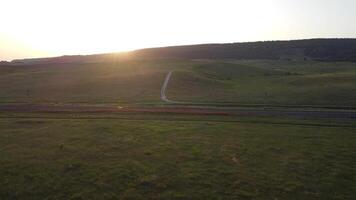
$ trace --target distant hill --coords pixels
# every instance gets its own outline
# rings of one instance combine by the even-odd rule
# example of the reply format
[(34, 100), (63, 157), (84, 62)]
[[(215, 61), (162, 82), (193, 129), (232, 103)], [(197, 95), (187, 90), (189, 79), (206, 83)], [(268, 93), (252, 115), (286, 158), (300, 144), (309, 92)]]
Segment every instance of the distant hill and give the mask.
[(41, 58), (21, 59), (17, 59), (10, 62), (13, 64), (55, 64), (76, 63), (95, 63), (110, 62), (115, 60), (116, 59), (122, 59), (126, 56), (127, 58), (126, 53), (113, 53), (109, 54), (104, 54), (84, 55), (68, 55), (57, 57)]
[(6, 65), (10, 63), (6, 61), (0, 61), (0, 65)]
[(111, 62), (118, 59), (250, 59), (291, 60), (307, 60), (330, 61), (356, 61), (356, 39), (311, 39), (307, 40), (275, 41), (238, 43), (216, 44), (207, 44), (151, 48), (138, 50), (127, 53), (100, 54), (83, 56), (66, 56), (50, 58), (26, 59), (12, 61), (12, 63), (30, 64), (63, 63), (84, 63)]
[(170, 58), (205, 59), (270, 59), (274, 60), (281, 59), (303, 59), (333, 61), (356, 61), (356, 39), (312, 39), (310, 40), (278, 41), (258, 42), (222, 44), (209, 44), (156, 48), (138, 50), (134, 52), (135, 57), (148, 58)]

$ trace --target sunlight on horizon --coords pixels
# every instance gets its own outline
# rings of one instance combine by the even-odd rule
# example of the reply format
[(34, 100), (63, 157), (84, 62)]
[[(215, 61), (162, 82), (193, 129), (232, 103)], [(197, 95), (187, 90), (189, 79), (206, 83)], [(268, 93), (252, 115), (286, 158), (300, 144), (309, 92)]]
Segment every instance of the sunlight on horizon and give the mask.
[[(355, 36), (355, 28), (350, 28), (348, 33), (338, 34), (339, 30), (331, 31), (337, 26), (346, 27), (351, 26), (346, 22), (352, 20), (353, 15), (347, 12), (339, 19), (345, 19), (341, 25), (338, 20), (329, 20), (322, 18), (325, 14), (321, 8), (311, 8), (307, 10), (295, 6), (295, 1), (272, 0), (266, 1), (251, 0), (253, 1), (233, 0), (210, 1), (204, 0), (189, 1), (185, 0), (176, 1), (156, 0), (149, 1), (135, 0), (100, 0), (86, 1), (82, 0), (74, 1), (65, 0), (59, 1), (33, 0), (26, 1), (16, 0), (6, 0), (1, 3), (2, 9), (0, 13), (1, 26), (0, 31), (0, 60), (9, 60), (17, 58), (66, 55), (73, 54), (88, 54), (125, 51), (142, 48), (175, 45), (207, 43), (239, 42), (246, 41), (292, 39), (318, 37), (346, 37)], [(311, 13), (319, 9), (319, 15), (314, 17)], [(296, 17), (301, 11), (305, 12), (305, 17)], [(319, 24), (318, 31), (313, 30), (315, 22)], [(351, 1), (343, 0), (351, 6), (355, 4)], [(311, 18), (310, 22), (301, 23), (307, 18)], [(316, 0), (308, 5), (316, 4), (321, 0)], [(329, 13), (332, 17), (338, 13)], [(330, 7), (334, 6), (330, 0)]]

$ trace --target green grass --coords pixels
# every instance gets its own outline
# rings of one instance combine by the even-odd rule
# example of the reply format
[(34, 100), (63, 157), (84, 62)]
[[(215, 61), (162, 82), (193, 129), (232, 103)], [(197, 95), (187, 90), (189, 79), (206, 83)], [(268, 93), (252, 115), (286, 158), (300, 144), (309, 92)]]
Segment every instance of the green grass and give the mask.
[(230, 102), (238, 104), (260, 104), (283, 105), (331, 105), (356, 106), (356, 64), (352, 63), (333, 63), (311, 62), (262, 61), (226, 61), (224, 62), (214, 62), (193, 66), (191, 71), (179, 71), (174, 73), (168, 91), (168, 97), (174, 100), (186, 102), (196, 102), (225, 103)]
[[(329, 119), (319, 120), (282, 119), (262, 117), (258, 118), (225, 116), (194, 116), (167, 114), (141, 114), (13, 113), (0, 112), (0, 199), (192, 199), (353, 199), (356, 195), (356, 125), (354, 121)], [(343, 62), (327, 63), (320, 62), (254, 61), (141, 60), (98, 64), (74, 64), (0, 67), (0, 103), (12, 102), (57, 103), (86, 103), (141, 104), (160, 106), (160, 89), (166, 75), (170, 69), (174, 72), (168, 86), (167, 95), (171, 100), (197, 103), (242, 104), (349, 106), (356, 107), (356, 64)]]
[[(0, 117), (0, 199), (353, 199), (356, 194), (356, 134), (356, 125), (354, 121), (327, 119), (284, 119), (263, 117), (257, 118), (225, 116), (195, 116), (167, 114), (93, 114), (7, 113), (1, 112)], [(0, 102), (68, 103), (161, 104), (160, 91), (165, 75), (171, 70), (175, 70), (168, 86), (167, 95), (171, 100), (198, 103), (296, 105), (356, 106), (356, 64), (340, 62), (331, 63), (315, 62), (198, 60), (144, 60), (140, 61), (121, 61), (116, 63), (78, 64), (27, 66), (0, 66)]]
[(156, 115), (130, 116), (104, 115), (26, 114), (2, 113), (0, 120), (0, 199), (352, 199), (356, 194), (356, 156), (356, 144), (355, 126), (344, 126), (335, 121), (331, 124), (324, 122), (269, 119), (232, 118), (228, 120), (241, 120), (236, 122), (229, 122), (226, 117)]
[(0, 67), (0, 83), (1, 87), (0, 96), (0, 102), (48, 102), (71, 103), (104, 103), (108, 102), (115, 103), (160, 102), (160, 88), (166, 74), (170, 68), (178, 65), (184, 65), (185, 62), (180, 61), (168, 62), (162, 61), (158, 62), (152, 61), (127, 61), (127, 62), (92, 64), (72, 64), (28, 66), (22, 66)]
[(161, 103), (160, 96), (160, 91), (165, 75), (171, 70), (175, 70), (167, 90), (167, 95), (170, 100), (197, 103), (216, 103), (253, 104), (294, 105), (351, 106), (356, 108), (356, 64), (344, 62), (261, 61), (255, 60), (239, 61), (213, 60), (142, 60), (140, 61), (122, 61), (115, 63), (89, 64), (64, 64), (60, 65), (22, 66), (0, 67), (0, 102), (47, 102), (70, 103), (118, 103), (122, 104), (143, 103), (157, 104)]

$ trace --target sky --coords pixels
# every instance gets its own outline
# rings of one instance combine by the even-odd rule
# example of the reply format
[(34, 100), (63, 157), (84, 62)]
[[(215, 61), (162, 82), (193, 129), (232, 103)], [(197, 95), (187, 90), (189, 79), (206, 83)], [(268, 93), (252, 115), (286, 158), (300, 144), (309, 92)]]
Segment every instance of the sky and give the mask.
[(0, 60), (10, 60), (18, 58), (45, 57), (51, 56), (87, 54), (127, 51), (141, 48), (189, 44), (218, 43), (316, 38), (356, 38), (355, 13), (356, 0), (0, 0)]

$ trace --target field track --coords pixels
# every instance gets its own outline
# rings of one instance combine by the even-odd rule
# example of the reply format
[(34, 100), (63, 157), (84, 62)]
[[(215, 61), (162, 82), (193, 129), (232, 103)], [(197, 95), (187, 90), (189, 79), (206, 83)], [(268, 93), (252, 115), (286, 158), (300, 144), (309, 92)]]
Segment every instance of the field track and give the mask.
[(165, 79), (161, 89), (161, 100), (168, 103), (177, 103), (179, 102), (172, 101), (167, 98), (166, 94), (166, 90), (170, 79), (172, 75), (173, 71), (169, 71)]
[(356, 119), (356, 112), (344, 110), (303, 110), (281, 109), (241, 108), (229, 108), (186, 106), (134, 106), (120, 107), (112, 105), (90, 105), (68, 104), (0, 104), (0, 112), (22, 112), (64, 113), (131, 113), (164, 114), (177, 114), (200, 115), (232, 116), (253, 116), (260, 117), (266, 116), (277, 117), (318, 118), (352, 119)]

